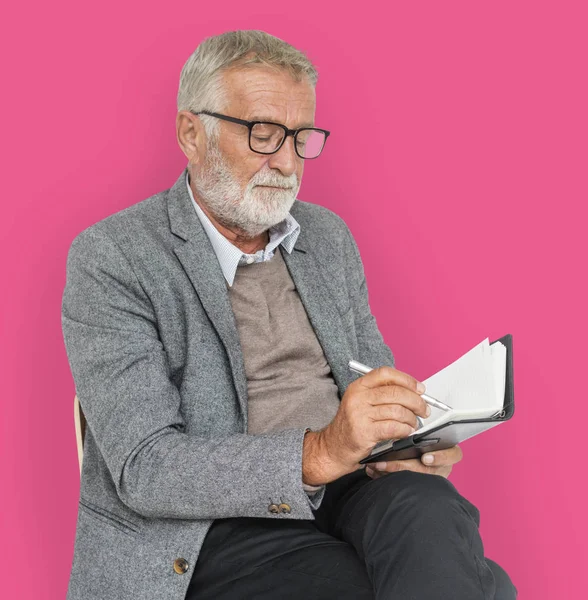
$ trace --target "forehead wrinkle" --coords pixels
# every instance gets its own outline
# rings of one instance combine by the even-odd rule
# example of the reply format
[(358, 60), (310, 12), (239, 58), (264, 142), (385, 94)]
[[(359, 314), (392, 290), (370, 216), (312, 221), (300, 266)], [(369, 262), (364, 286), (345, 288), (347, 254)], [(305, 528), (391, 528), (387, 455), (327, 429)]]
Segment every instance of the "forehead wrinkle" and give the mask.
[(309, 121), (304, 115), (314, 115), (314, 108), (311, 104), (307, 104), (303, 101), (302, 107), (293, 107), (291, 112), (298, 114), (302, 113), (303, 122), (299, 124), (290, 127), (282, 121), (281, 117), (272, 116), (272, 108), (277, 109), (277, 114), (286, 114), (291, 111), (288, 102), (280, 103), (273, 102), (267, 98), (258, 98), (252, 102), (248, 107), (244, 107), (243, 115), (241, 118), (251, 121), (267, 121), (280, 123), (286, 125), (291, 129), (295, 129), (307, 127), (313, 127), (313, 117)]
[(251, 121), (268, 121), (282, 123), (288, 126), (282, 119), (282, 114), (287, 117), (288, 113), (300, 114), (303, 122), (290, 128), (295, 129), (305, 127), (313, 127), (314, 113), (314, 94), (310, 99), (305, 90), (299, 89), (295, 91), (285, 90), (273, 86), (268, 81), (251, 83), (255, 84), (244, 90), (238, 90), (234, 97), (236, 101), (234, 105), (239, 114), (234, 116)]

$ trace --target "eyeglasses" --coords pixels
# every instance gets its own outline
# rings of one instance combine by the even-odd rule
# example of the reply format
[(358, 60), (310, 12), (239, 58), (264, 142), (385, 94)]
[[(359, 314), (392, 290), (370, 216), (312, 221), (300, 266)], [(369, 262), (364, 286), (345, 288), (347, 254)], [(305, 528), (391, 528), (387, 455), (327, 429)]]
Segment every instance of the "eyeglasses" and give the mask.
[(292, 135), (294, 139), (294, 147), (297, 155), (304, 159), (315, 159), (321, 154), (330, 131), (322, 129), (305, 127), (294, 130), (278, 123), (261, 121), (249, 121), (207, 111), (189, 111), (196, 115), (205, 114), (220, 119), (246, 126), (249, 130), (249, 147), (254, 152), (267, 155), (275, 153), (280, 149), (288, 136)]

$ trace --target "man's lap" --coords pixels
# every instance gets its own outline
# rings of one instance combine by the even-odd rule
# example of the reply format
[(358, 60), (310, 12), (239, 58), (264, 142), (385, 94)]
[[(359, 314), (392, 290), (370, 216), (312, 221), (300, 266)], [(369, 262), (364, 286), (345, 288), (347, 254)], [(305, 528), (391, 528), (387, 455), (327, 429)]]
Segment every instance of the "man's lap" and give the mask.
[(187, 600), (206, 598), (289, 598), (296, 599), (304, 597), (327, 600), (333, 598), (373, 599), (372, 587), (364, 566), (350, 545), (318, 530), (311, 520), (275, 520), (248, 518), (215, 520), (206, 538), (188, 590)]
[[(478, 517), (476, 508), (458, 494), (450, 482), (438, 476), (409, 473), (392, 473), (374, 481), (362, 471), (356, 471), (328, 485), (321, 506), (315, 513), (315, 521), (301, 520), (279, 520), (247, 518), (224, 519), (215, 521), (205, 541), (185, 600), (208, 598), (261, 598), (265, 597), (326, 599), (333, 598), (374, 598), (373, 573), (369, 573), (361, 545), (368, 514), (386, 503), (388, 496), (401, 506), (404, 493), (429, 496), (448, 495), (459, 500), (460, 510), (469, 511), (472, 523)], [(488, 560), (482, 568), (490, 580), (494, 576), (497, 591), (496, 599), (515, 597), (508, 593), (501, 594), (502, 585), (507, 590), (510, 583), (508, 576), (496, 563)], [(370, 528), (378, 527), (372, 518)]]

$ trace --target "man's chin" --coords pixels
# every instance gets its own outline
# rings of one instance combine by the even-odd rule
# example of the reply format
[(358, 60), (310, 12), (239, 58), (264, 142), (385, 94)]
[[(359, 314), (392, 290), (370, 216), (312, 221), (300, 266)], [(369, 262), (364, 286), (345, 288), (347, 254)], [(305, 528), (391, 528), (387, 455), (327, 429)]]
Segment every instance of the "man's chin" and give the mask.
[(236, 224), (241, 230), (245, 234), (249, 237), (254, 238), (258, 236), (272, 227), (285, 220), (290, 210), (283, 212), (271, 219), (266, 219), (260, 220), (254, 224), (250, 222), (246, 224)]
[(254, 238), (260, 235), (279, 223), (285, 219), (280, 219), (278, 220), (265, 223), (261, 224), (261, 223), (256, 226), (249, 226), (247, 230), (243, 230), (249, 238)]
[[(234, 212), (232, 222), (226, 221), (222, 224), (232, 229), (239, 229), (241, 235), (251, 238), (254, 238), (286, 219), (295, 201), (292, 189), (287, 190), (261, 186), (255, 186), (251, 193), (245, 195), (241, 209)], [(247, 206), (247, 210), (242, 209)]]

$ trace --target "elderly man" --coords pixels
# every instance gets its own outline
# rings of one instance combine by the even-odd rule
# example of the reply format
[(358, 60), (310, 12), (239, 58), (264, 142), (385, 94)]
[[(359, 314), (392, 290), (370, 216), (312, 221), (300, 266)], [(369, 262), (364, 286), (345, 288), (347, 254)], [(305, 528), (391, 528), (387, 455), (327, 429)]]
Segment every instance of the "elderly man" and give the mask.
[[(296, 200), (305, 160), (319, 157), (330, 132), (315, 126), (316, 70), (301, 51), (261, 31), (237, 31), (206, 39), (183, 66), (178, 97), (177, 140), (189, 163), (172, 187), (92, 225), (76, 237), (69, 250), (62, 314), (65, 345), (87, 427), (73, 565), (67, 599), (151, 600), (273, 598), (507, 599), (517, 594), (505, 571), (484, 556), (477, 509), (446, 479), (462, 452), (458, 447), (413, 460), (390, 462), (364, 469), (357, 463), (380, 441), (409, 435), (428, 411), (419, 381), (397, 369), (370, 311), (364, 273), (357, 247), (344, 221), (325, 208)], [(379, 368), (363, 377), (354, 376), (346, 366), (351, 358)]]

